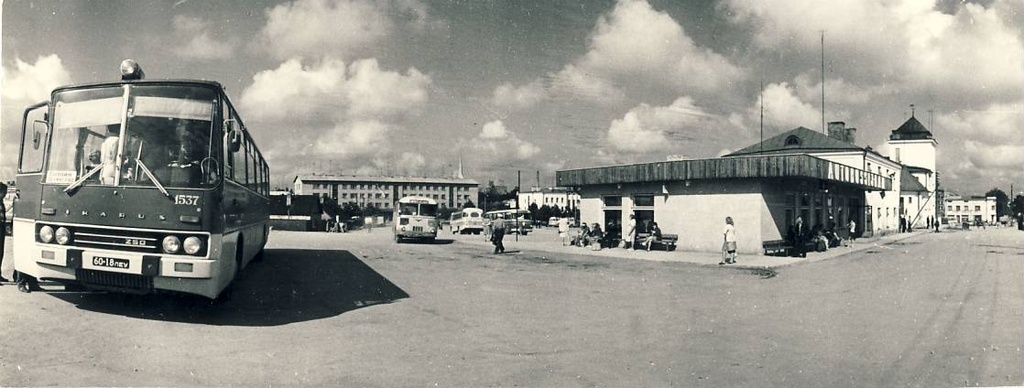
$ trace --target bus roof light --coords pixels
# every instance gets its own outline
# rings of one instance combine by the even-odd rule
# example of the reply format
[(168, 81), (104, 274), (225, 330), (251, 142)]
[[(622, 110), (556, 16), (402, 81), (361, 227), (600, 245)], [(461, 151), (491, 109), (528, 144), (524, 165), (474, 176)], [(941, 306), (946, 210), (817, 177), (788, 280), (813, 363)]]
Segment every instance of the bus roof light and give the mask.
[(145, 76), (144, 72), (141, 67), (135, 60), (130, 59), (126, 59), (121, 62), (120, 68), (121, 72), (121, 80), (142, 80)]

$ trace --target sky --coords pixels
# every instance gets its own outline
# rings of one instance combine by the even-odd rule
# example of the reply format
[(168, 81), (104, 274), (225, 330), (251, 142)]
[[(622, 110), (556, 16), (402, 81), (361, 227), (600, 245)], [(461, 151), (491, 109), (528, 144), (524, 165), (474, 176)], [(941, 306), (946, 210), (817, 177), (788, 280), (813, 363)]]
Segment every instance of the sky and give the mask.
[(1018, 0), (953, 1), (903, 0), (717, 0), (442, 1), (298, 0), (294, 1), (8, 0), (2, 1), (2, 109), (0, 113), (0, 180), (14, 179), (22, 110), (47, 98), (52, 88), (68, 84), (117, 80), (120, 60), (131, 57), (144, 67), (148, 79), (189, 78), (216, 80), (223, 85), (271, 167), (273, 186), (287, 188), (298, 173), (452, 177), (461, 162), (466, 178), (503, 185), (552, 186), (556, 170), (688, 158), (714, 158), (799, 126), (821, 131), (823, 118), (857, 128), (856, 144), (892, 157), (887, 136), (913, 115), (932, 132), (938, 144), (937, 170), (945, 190), (965, 195), (982, 194), (991, 189), (1024, 191), (1024, 2)]

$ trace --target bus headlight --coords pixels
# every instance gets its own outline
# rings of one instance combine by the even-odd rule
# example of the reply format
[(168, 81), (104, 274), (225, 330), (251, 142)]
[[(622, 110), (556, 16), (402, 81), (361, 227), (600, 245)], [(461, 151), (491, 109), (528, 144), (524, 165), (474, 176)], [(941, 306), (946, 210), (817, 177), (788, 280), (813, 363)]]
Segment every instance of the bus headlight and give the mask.
[(181, 247), (181, 243), (179, 238), (175, 236), (166, 236), (162, 242), (162, 248), (165, 253), (175, 253), (179, 251)]
[(184, 250), (187, 254), (195, 254), (202, 249), (202, 242), (199, 238), (194, 236), (190, 236), (185, 239), (183, 244)]
[(41, 242), (45, 243), (49, 243), (53, 241), (54, 233), (53, 228), (48, 225), (44, 225), (39, 229), (38, 236)]
[(55, 233), (56, 240), (58, 244), (62, 245), (66, 245), (70, 242), (71, 238), (71, 232), (67, 228), (63, 227), (59, 227)]

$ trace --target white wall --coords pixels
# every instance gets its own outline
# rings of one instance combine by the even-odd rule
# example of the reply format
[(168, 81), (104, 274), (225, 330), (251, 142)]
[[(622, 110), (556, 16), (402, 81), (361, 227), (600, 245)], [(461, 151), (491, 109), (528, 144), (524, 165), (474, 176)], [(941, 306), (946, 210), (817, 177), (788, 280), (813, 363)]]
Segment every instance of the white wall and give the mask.
[[(781, 238), (773, 221), (761, 193), (760, 183), (751, 180), (692, 181), (690, 187), (683, 181), (669, 182), (665, 184), (656, 183), (616, 186), (608, 185), (587, 187), (581, 190), (580, 220), (589, 224), (596, 222), (604, 224), (610, 220), (604, 220), (603, 195), (622, 195), (622, 225), (626, 224), (633, 209), (632, 194), (654, 194), (654, 219), (665, 234), (675, 234), (679, 236), (677, 250), (719, 252), (721, 248), (726, 216), (732, 217), (737, 230), (738, 249), (741, 254), (761, 254), (763, 241)], [(773, 236), (762, 237), (763, 230), (770, 230)]]

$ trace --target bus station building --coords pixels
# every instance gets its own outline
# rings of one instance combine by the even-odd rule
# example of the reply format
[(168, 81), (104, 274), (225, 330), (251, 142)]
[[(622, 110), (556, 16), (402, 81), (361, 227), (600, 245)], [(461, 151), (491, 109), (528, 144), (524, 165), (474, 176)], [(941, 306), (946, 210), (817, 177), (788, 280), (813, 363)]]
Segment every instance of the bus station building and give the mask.
[[(833, 229), (844, 236), (849, 220), (856, 224), (855, 235), (866, 236), (899, 232), (899, 224), (911, 211), (901, 191), (905, 184), (912, 190), (915, 205), (934, 197), (934, 182), (931, 190), (915, 178), (913, 170), (867, 147), (855, 146), (856, 128), (847, 128), (843, 122), (831, 122), (828, 127), (828, 135), (802, 127), (793, 129), (718, 158), (682, 160), (561, 170), (556, 173), (557, 186), (574, 188), (580, 195), (580, 222), (601, 224), (607, 231), (610, 224), (627, 225), (630, 215), (635, 215), (639, 232), (645, 233), (649, 221), (656, 221), (664, 234), (678, 234), (677, 246), (682, 250), (717, 252), (721, 250), (725, 217), (732, 217), (736, 225), (739, 253), (744, 254), (762, 254), (763, 243), (784, 239), (799, 216), (807, 229)], [(902, 147), (903, 156), (909, 156), (921, 152), (935, 156), (932, 140)]]

